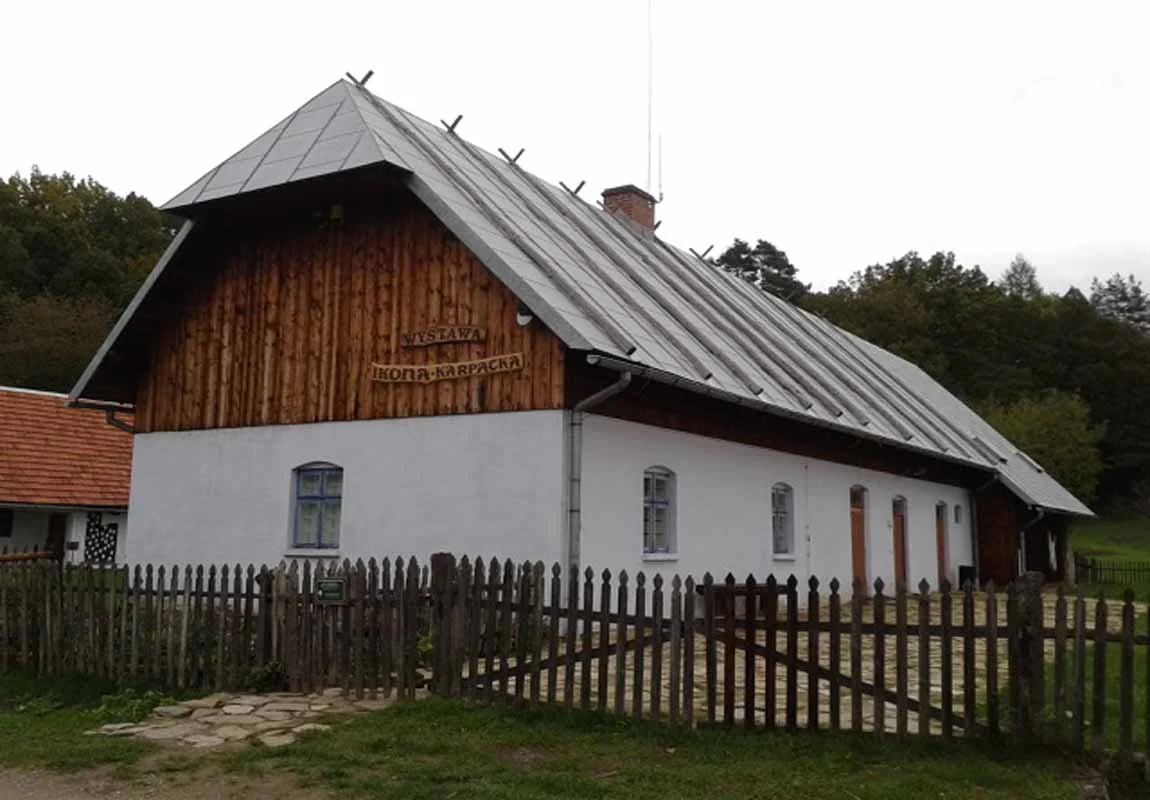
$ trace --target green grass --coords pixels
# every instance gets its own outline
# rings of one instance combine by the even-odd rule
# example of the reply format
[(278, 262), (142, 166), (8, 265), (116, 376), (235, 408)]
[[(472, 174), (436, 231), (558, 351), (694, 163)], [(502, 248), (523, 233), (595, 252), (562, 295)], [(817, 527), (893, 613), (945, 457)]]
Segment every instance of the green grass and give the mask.
[(115, 683), (82, 676), (36, 677), (17, 672), (0, 672), (0, 767), (40, 767), (60, 771), (75, 771), (99, 766), (130, 764), (154, 750), (154, 746), (142, 741), (102, 736), (84, 736), (83, 732), (108, 722), (134, 721), (149, 713), (152, 707), (163, 699), (162, 695), (134, 689), (121, 691)]
[(1074, 552), (1078, 554), (1103, 558), (1150, 561), (1150, 518), (1098, 518), (1094, 519), (1077, 520), (1073, 523), (1071, 542)]
[(281, 749), (253, 748), (224, 757), (225, 769), (251, 775), (294, 773), (304, 786), (331, 790), (339, 796), (375, 798), (625, 798), (715, 798), (769, 796), (777, 798), (880, 798), (903, 797), (990, 798), (1077, 798), (1080, 790), (1064, 766), (1042, 757), (969, 744), (879, 742), (872, 737), (668, 729), (597, 715), (551, 711), (534, 712), (468, 708), (434, 698), (337, 724), (334, 732), (306, 737), (297, 745)]
[[(1121, 692), (1121, 659), (1122, 647), (1120, 643), (1106, 644), (1103, 741), (1108, 749), (1117, 750), (1119, 743), (1120, 702)], [(1144, 748), (1146, 743), (1146, 720), (1148, 696), (1147, 671), (1147, 647), (1135, 645), (1133, 656), (1133, 746), (1136, 751)], [(1085, 649), (1084, 690), (1085, 746), (1091, 748), (1094, 693), (1094, 644), (1087, 642)], [(1066, 654), (1067, 689), (1066, 700), (1067, 710), (1073, 712), (1074, 706), (1073, 688), (1076, 680), (1072, 638), (1068, 643)], [(1054, 671), (1052, 659), (1045, 664), (1046, 695), (1045, 699), (1047, 714), (1052, 716), (1054, 707)], [(1144, 633), (1147, 629), (1147, 615), (1142, 613), (1135, 620), (1135, 633)], [(1000, 708), (1009, 708), (1009, 696), (1004, 688), (1000, 701)], [(1068, 718), (1063, 723), (1068, 742), (1072, 729), (1072, 720)], [(1093, 628), (1093, 619), (1087, 622)]]

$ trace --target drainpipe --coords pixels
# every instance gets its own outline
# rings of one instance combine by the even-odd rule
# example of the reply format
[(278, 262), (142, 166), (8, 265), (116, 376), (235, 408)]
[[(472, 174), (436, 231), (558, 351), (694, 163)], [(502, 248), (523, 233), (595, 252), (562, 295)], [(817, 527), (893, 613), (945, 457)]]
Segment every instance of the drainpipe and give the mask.
[[(581, 559), (581, 492), (583, 421), (585, 412), (600, 405), (623, 391), (630, 385), (633, 375), (629, 372), (624, 372), (610, 385), (584, 398), (574, 406), (569, 416), (568, 431), (568, 479), (567, 558), (569, 567), (578, 567)], [(587, 357), (588, 364), (595, 365), (598, 361), (597, 356), (591, 355)]]
[(975, 572), (975, 586), (981, 586), (980, 554), (978, 540), (978, 518), (977, 496), (984, 491), (999, 482), (1000, 476), (996, 472), (989, 480), (979, 487), (969, 492), (969, 499), (971, 522), (973, 564)]

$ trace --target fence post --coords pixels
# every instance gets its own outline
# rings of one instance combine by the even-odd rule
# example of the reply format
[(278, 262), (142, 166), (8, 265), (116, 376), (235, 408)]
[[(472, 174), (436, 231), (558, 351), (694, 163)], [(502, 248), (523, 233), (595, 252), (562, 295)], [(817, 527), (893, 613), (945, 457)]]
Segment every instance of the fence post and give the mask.
[(435, 649), (432, 671), (431, 689), (435, 694), (445, 695), (449, 694), (452, 681), (448, 673), (454, 661), (450, 652), (452, 640), (451, 625), (452, 620), (451, 605), (452, 584), (455, 578), (455, 556), (449, 553), (439, 552), (431, 555), (430, 563), (431, 571), (432, 620), (431, 627)]
[(1017, 658), (1019, 700), (1018, 707), (1017, 734), (1022, 741), (1035, 741), (1041, 733), (1043, 694), (1043, 659), (1042, 642), (1043, 608), (1041, 593), (1043, 578), (1041, 572), (1026, 572), (1016, 580), (1018, 613), (1016, 630), (1017, 642), (1016, 650)]

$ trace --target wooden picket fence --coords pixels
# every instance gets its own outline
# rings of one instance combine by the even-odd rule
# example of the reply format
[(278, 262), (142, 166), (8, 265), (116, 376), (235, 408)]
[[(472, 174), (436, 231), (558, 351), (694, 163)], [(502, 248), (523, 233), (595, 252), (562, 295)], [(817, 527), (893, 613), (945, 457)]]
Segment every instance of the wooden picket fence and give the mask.
[(1077, 583), (1086, 583), (1092, 585), (1117, 586), (1121, 587), (1132, 586), (1145, 586), (1150, 584), (1150, 561), (1137, 561), (1114, 559), (1107, 559), (1079, 556), (1075, 561)]
[(432, 692), (477, 703), (551, 705), (602, 711), (674, 725), (857, 731), (882, 736), (1004, 736), (1056, 744), (1078, 753), (1116, 751), (1126, 767), (1150, 747), (1150, 627), (1134, 628), (1147, 610), (1129, 591), (1117, 602), (1047, 590), (1029, 575), (1001, 589), (905, 587), (888, 594), (881, 581), (844, 591), (839, 582), (745, 581), (634, 575), (477, 560), (436, 553), (426, 568), (414, 559), (261, 567), (108, 568), (20, 562), (0, 567), (0, 667), (155, 681), (181, 689), (246, 689), (267, 679), (296, 692), (336, 686), (357, 697), (413, 696), (426, 680)]

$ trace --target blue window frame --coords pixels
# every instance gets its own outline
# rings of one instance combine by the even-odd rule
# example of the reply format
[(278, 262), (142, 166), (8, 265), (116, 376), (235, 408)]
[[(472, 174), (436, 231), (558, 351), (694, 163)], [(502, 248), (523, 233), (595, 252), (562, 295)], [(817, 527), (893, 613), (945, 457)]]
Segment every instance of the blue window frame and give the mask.
[(338, 548), (342, 498), (343, 470), (335, 464), (305, 464), (294, 471), (294, 488), (295, 500), (293, 530), (293, 546), (297, 548)]

